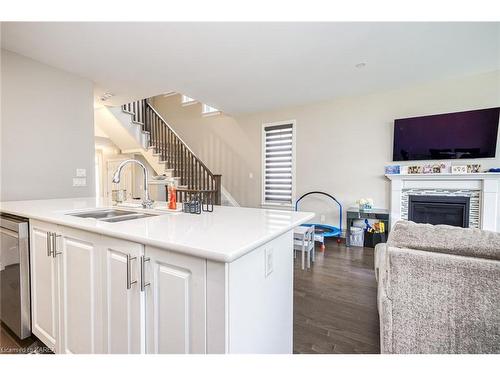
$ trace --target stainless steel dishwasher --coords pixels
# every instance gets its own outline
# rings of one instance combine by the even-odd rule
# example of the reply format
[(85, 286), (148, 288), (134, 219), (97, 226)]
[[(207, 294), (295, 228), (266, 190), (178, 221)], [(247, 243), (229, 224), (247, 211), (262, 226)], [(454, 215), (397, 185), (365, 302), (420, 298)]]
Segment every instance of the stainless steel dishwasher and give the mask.
[(29, 239), (29, 231), (28, 220), (0, 213), (0, 320), (9, 328), (21, 339), (25, 339), (31, 335), (30, 300)]

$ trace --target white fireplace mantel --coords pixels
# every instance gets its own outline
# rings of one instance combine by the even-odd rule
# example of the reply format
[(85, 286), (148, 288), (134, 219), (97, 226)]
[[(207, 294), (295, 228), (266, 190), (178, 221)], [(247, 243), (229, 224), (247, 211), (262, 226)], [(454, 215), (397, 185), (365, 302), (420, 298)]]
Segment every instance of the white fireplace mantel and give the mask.
[(467, 189), (480, 191), (481, 198), (480, 211), (480, 225), (481, 229), (500, 232), (500, 202), (499, 195), (500, 173), (481, 173), (459, 174), (443, 173), (441, 174), (388, 174), (384, 175), (391, 181), (391, 225), (401, 219), (402, 198), (402, 194), (405, 189)]

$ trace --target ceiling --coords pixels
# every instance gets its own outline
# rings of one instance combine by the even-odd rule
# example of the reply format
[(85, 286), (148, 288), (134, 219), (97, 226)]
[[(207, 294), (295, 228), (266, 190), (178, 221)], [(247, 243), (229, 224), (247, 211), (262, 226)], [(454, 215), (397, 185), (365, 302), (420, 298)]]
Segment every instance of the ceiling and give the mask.
[[(147, 97), (173, 91), (183, 93), (231, 114), (255, 112), (293, 105), (402, 87), (438, 79), (452, 78), (500, 69), (500, 23), (202, 23), (39, 23), (3, 22), (1, 37), (2, 47), (31, 58), (90, 79), (94, 82), (96, 97), (108, 90), (116, 95), (107, 102), (119, 105), (133, 98)], [(360, 63), (366, 63), (365, 68), (354, 67)]]

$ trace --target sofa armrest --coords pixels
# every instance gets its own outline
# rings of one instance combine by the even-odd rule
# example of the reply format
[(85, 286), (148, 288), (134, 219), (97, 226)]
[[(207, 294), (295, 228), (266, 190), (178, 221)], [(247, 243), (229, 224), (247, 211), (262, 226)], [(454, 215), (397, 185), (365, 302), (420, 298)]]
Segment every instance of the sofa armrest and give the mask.
[(387, 244), (385, 243), (380, 243), (375, 246), (374, 253), (374, 264), (375, 276), (378, 283), (380, 279), (380, 267), (384, 268), (386, 254)]

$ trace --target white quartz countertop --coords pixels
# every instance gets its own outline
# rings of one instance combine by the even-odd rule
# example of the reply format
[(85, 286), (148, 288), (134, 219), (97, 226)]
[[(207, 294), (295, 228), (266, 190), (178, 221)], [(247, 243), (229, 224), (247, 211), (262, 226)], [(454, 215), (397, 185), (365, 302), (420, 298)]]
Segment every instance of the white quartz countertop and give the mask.
[[(313, 218), (314, 213), (236, 207), (214, 206), (214, 212), (210, 213), (203, 212), (199, 215), (194, 214), (162, 212), (158, 216), (113, 223), (109, 223), (90, 218), (82, 218), (66, 215), (67, 212), (91, 210), (98, 208), (111, 208), (110, 202), (96, 198), (74, 198), (70, 199), (60, 199), (0, 202), (0, 212), (58, 224), (140, 243), (222, 262), (231, 262), (276, 237)], [(135, 211), (143, 211), (139, 209), (131, 209)], [(126, 210), (131, 208), (120, 208)]]

